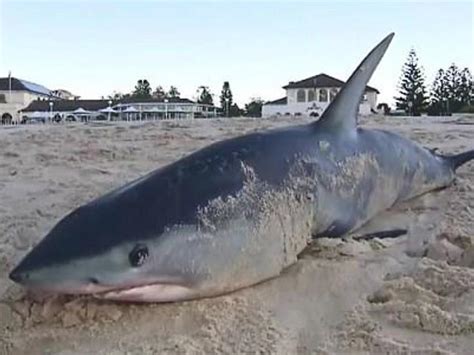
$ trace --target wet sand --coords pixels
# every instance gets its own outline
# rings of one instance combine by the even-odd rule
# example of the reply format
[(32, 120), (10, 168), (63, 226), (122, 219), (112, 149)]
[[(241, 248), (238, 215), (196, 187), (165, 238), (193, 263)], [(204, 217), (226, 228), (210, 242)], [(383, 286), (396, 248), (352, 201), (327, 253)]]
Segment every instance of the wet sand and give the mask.
[[(215, 141), (252, 131), (306, 121), (306, 118), (277, 118), (166, 122), (81, 124), (49, 126), (0, 127), (0, 354), (162, 354), (247, 353), (302, 354), (367, 353), (468, 354), (474, 347), (474, 162), (459, 169), (457, 182), (447, 189), (410, 201), (380, 215), (363, 230), (374, 231), (392, 227), (409, 229), (409, 235), (392, 240), (353, 241), (320, 239), (308, 248), (297, 263), (273, 280), (222, 297), (172, 304), (131, 305), (102, 302), (85, 297), (32, 297), (7, 279), (8, 271), (62, 217), (72, 209), (107, 191)], [(474, 117), (410, 118), (373, 116), (363, 119), (364, 126), (389, 129), (407, 136), (429, 147), (438, 147), (442, 152), (451, 153), (474, 148)]]

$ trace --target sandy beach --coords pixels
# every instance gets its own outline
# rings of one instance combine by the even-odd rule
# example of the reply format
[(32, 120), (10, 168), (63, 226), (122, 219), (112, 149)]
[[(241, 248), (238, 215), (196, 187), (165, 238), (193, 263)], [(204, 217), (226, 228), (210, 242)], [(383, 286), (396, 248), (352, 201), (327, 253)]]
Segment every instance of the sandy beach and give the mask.
[[(28, 294), (8, 279), (8, 271), (68, 212), (91, 199), (212, 142), (242, 134), (246, 132), (308, 121), (308, 118), (281, 117), (270, 119), (230, 119), (119, 123), (102, 123), (0, 127), (0, 354), (201, 354), (222, 353), (283, 354), (402, 353), (425, 354), (469, 354), (474, 346), (474, 162), (459, 168), (456, 183), (447, 189), (412, 200), (383, 213), (361, 231), (376, 231), (390, 227), (409, 229), (408, 235), (392, 240), (363, 241), (319, 239), (306, 249), (298, 262), (277, 278), (221, 297), (171, 304), (121, 304), (99, 301), (86, 297), (44, 297)], [(474, 116), (430, 117), (419, 118), (371, 116), (361, 120), (365, 127), (390, 129), (446, 154), (474, 148)]]

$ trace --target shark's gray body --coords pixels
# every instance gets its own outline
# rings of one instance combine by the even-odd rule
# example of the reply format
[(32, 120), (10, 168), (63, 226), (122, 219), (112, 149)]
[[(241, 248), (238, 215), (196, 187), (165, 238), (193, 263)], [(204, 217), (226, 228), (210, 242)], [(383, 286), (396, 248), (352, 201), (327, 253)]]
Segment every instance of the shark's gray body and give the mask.
[(454, 180), (454, 169), (474, 156), (472, 152), (450, 157), (438, 155), (402, 137), (386, 131), (356, 128), (357, 108), (368, 81), (392, 39), (391, 34), (365, 58), (318, 122), (246, 135), (213, 144), (174, 163), (159, 169), (74, 211), (56, 225), (11, 274), (11, 278), (27, 287), (67, 293), (91, 293), (103, 298), (138, 301), (172, 301), (217, 295), (251, 285), (278, 275), (286, 267), (293, 263), (313, 236), (341, 236), (356, 229), (377, 214), (398, 202), (450, 184)]

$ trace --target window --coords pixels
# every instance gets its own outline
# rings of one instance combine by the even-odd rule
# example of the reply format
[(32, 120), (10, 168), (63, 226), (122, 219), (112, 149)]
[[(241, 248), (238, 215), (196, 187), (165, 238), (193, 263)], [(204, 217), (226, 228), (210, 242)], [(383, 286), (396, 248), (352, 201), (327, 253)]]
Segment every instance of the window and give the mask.
[(6, 99), (5, 94), (0, 94), (0, 103), (6, 103)]
[(332, 88), (331, 90), (330, 88), (330, 101), (333, 101), (336, 96), (337, 96), (338, 90), (336, 88)]
[(322, 102), (327, 102), (328, 100), (328, 93), (326, 89), (320, 89), (319, 94), (319, 101)]
[(297, 92), (297, 102), (305, 102), (306, 100), (306, 94), (304, 89), (299, 89)]
[(368, 102), (367, 101), (367, 96), (365, 93), (361, 98), (360, 103)]
[(316, 94), (314, 90), (312, 89), (311, 88), (308, 92), (308, 102), (311, 102), (316, 100), (316, 95), (314, 94)]

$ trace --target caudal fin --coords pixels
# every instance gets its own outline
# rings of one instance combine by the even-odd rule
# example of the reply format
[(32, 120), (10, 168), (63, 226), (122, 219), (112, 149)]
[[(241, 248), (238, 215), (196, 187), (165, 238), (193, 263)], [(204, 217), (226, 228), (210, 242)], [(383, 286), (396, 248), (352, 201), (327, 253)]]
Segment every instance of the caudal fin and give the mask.
[(456, 169), (469, 161), (474, 159), (474, 150), (470, 150), (459, 154), (447, 156), (443, 156), (452, 166), (453, 170), (457, 170)]

